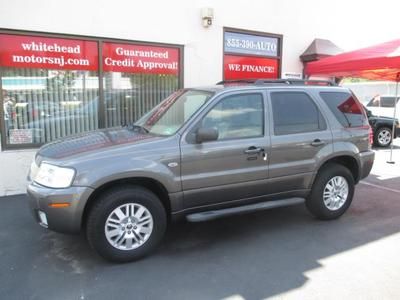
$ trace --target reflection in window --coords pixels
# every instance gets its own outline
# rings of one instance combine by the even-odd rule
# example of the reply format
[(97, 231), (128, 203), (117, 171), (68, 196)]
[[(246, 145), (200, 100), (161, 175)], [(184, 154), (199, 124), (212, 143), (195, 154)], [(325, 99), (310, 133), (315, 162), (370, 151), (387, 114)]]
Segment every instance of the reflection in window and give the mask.
[(263, 99), (261, 94), (245, 94), (241, 95), (229, 96), (218, 103), (205, 117), (202, 122), (202, 127), (207, 128), (214, 128), (218, 130), (219, 135), (217, 140), (230, 139), (252, 137), (263, 136)]
[(148, 132), (159, 135), (171, 135), (175, 133), (199, 108), (211, 98), (212, 93), (198, 90), (179, 90), (168, 97), (163, 102), (141, 118), (136, 124), (144, 127)]
[(91, 130), (98, 129), (98, 77), (96, 72), (61, 70), (6, 68), (2, 68), (2, 84), (3, 110), (6, 140), (8, 144), (42, 144), (69, 135)]
[(111, 72), (104, 73), (105, 80), (104, 91), (105, 121), (106, 127), (112, 127), (119, 126), (134, 122), (158, 104), (172, 93), (178, 89), (179, 83), (179, 77), (175, 75), (149, 74)]

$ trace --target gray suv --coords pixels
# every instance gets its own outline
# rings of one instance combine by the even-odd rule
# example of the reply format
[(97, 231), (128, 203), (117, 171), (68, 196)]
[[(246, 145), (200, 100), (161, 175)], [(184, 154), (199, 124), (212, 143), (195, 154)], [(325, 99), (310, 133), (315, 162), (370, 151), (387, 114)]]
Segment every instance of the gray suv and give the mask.
[(304, 202), (311, 213), (319, 219), (328, 220), (340, 217), (349, 207), (353, 197), (355, 184), (368, 175), (373, 165), (374, 153), (371, 149), (371, 132), (366, 115), (359, 102), (348, 89), (335, 86), (322, 86), (318, 83), (279, 80), (275, 81), (259, 80), (253, 82), (223, 82), (211, 87), (178, 90), (133, 124), (124, 127), (104, 129), (78, 135), (44, 145), (38, 152), (30, 170), (28, 192), (33, 215), (39, 224), (54, 231), (69, 233), (84, 231), (90, 244), (100, 255), (109, 260), (123, 262), (137, 259), (149, 253), (161, 240), (170, 221), (183, 217), (192, 222), (209, 220), (218, 217)]

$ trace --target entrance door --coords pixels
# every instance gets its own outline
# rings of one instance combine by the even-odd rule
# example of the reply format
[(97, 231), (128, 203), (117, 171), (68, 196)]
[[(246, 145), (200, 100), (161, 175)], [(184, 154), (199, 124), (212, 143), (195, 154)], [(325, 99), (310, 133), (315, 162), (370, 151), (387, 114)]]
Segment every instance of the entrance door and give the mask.
[(264, 97), (262, 92), (231, 94), (220, 99), (203, 115), (194, 127), (213, 128), (218, 130), (219, 135), (217, 140), (202, 143), (188, 142), (187, 139), (181, 141), (181, 165), (182, 185), (184, 192), (184, 204), (185, 208), (216, 204), (222, 202), (256, 197), (267, 193), (267, 186), (266, 181), (268, 174), (268, 167), (265, 152), (269, 147), (269, 137), (266, 137), (265, 106)]

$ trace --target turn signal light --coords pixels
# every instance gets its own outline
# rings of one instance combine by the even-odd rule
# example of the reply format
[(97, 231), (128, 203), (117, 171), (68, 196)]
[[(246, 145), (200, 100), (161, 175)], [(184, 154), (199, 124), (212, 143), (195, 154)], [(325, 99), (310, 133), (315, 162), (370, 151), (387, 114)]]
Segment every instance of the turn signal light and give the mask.
[(62, 208), (69, 207), (70, 205), (70, 203), (53, 203), (49, 204), (50, 207), (55, 208)]

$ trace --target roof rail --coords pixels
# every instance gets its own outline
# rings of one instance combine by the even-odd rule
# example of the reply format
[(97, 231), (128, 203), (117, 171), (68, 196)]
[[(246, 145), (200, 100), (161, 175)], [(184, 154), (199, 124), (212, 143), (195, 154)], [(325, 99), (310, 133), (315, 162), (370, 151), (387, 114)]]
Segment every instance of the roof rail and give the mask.
[(236, 79), (234, 80), (224, 80), (216, 83), (216, 85), (232, 84), (236, 84), (245, 83), (254, 84), (257, 79)]
[(287, 79), (239, 79), (237, 80), (227, 80), (218, 82), (217, 85), (224, 85), (245, 83), (257, 85), (272, 84), (277, 84), (298, 85), (307, 85), (330, 86), (338, 86), (335, 82), (327, 80), (315, 80)]

